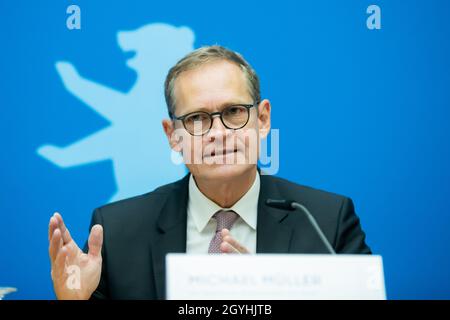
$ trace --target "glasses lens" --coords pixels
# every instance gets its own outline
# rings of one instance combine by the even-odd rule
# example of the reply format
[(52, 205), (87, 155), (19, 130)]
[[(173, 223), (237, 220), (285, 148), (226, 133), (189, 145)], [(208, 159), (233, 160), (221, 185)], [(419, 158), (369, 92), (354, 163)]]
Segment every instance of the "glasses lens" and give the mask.
[(230, 106), (223, 110), (222, 117), (224, 122), (226, 126), (233, 129), (237, 129), (241, 128), (247, 123), (249, 115), (248, 109), (243, 106), (237, 105), (235, 106)]
[(206, 132), (210, 127), (211, 122), (211, 118), (209, 114), (204, 112), (199, 112), (191, 114), (184, 118), (184, 125), (187, 131), (192, 134), (195, 135), (200, 135)]

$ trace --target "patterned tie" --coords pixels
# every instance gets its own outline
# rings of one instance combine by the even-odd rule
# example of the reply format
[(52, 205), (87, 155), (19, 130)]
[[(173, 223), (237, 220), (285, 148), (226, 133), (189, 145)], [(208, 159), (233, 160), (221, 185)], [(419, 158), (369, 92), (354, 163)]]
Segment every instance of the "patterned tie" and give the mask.
[(216, 233), (210, 243), (208, 253), (221, 253), (220, 249), (220, 245), (222, 241), (221, 230), (225, 228), (229, 230), (237, 219), (238, 215), (234, 211), (230, 210), (224, 211), (226, 210), (220, 210), (214, 214), (213, 219), (214, 217), (217, 221)]

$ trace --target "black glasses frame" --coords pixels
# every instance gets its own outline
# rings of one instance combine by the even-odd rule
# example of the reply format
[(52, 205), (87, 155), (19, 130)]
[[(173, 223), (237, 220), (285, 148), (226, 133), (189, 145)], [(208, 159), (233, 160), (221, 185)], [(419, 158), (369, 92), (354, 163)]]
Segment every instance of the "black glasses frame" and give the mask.
[[(178, 120), (182, 121), (184, 128), (188, 132), (193, 136), (202, 136), (208, 133), (212, 129), (213, 121), (215, 116), (219, 116), (221, 121), (225, 128), (233, 130), (237, 130), (241, 129), (246, 126), (249, 120), (250, 116), (250, 109), (257, 106), (260, 102), (256, 102), (252, 104), (236, 104), (230, 105), (226, 107), (221, 111), (217, 112), (209, 113), (205, 111), (197, 111), (191, 112), (181, 116), (177, 117), (174, 115), (172, 116), (172, 120)], [(237, 128), (233, 128), (226, 125), (223, 118), (223, 112), (229, 108), (238, 106), (241, 106), (247, 108), (247, 119), (243, 125)], [(204, 132), (200, 134), (195, 134), (189, 131), (186, 126), (184, 119), (189, 116), (193, 114), (200, 114), (198, 113), (204, 114), (209, 116), (210, 120), (210, 127)]]

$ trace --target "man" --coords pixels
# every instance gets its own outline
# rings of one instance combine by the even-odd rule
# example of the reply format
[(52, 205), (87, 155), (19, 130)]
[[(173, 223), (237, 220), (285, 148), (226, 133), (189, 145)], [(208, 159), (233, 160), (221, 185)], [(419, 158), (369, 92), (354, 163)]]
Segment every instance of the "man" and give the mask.
[[(84, 254), (73, 240), (60, 215), (56, 212), (49, 222), (49, 251), (52, 267), (52, 278), (57, 299), (111, 298), (116, 299), (165, 299), (165, 255), (170, 252), (207, 253), (327, 253), (327, 249), (312, 226), (303, 214), (293, 213), (265, 206), (266, 199), (294, 199), (308, 208), (314, 216), (326, 237), (337, 253), (370, 253), (351, 200), (345, 197), (292, 183), (282, 179), (261, 174), (254, 157), (259, 154), (259, 141), (267, 136), (270, 129), (271, 104), (268, 99), (261, 100), (258, 77), (253, 69), (239, 54), (219, 46), (208, 46), (194, 51), (178, 62), (168, 73), (165, 84), (165, 93), (170, 119), (164, 120), (162, 124), (172, 150), (181, 153), (190, 173), (181, 180), (161, 187), (149, 193), (100, 207), (94, 211), (88, 243)], [(68, 286), (69, 267), (75, 265), (80, 269), (80, 285), (74, 289)]]

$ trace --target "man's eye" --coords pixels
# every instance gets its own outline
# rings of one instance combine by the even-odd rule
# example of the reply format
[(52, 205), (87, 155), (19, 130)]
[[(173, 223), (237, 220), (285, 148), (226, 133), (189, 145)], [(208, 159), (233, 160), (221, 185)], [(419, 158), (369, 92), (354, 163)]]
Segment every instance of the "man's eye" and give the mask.
[(226, 111), (230, 114), (233, 115), (237, 115), (241, 113), (242, 112), (242, 108), (237, 106), (235, 107), (231, 107)]
[(206, 117), (202, 114), (197, 114), (195, 115), (191, 115), (188, 119), (188, 121), (193, 122), (203, 121), (205, 118)]

